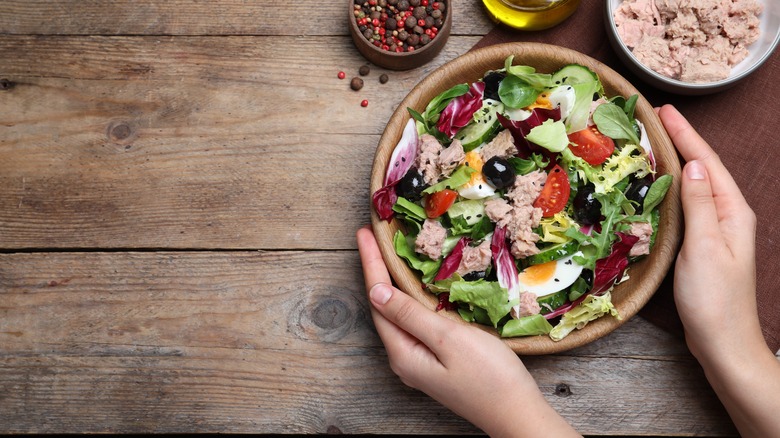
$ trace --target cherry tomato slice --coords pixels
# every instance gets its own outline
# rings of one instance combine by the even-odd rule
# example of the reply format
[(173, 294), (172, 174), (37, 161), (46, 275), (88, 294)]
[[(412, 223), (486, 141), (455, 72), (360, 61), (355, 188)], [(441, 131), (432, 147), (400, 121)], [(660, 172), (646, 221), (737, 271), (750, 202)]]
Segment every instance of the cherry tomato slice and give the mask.
[(616, 148), (613, 140), (600, 132), (593, 124), (585, 129), (569, 134), (568, 136), (570, 143), (569, 148), (574, 155), (583, 159), (591, 165), (599, 165), (606, 161)]
[(550, 217), (564, 209), (569, 199), (571, 189), (567, 173), (557, 163), (550, 171), (548, 175), (544, 186), (539, 196), (534, 202), (534, 207), (542, 208), (542, 217)]
[(455, 201), (458, 195), (456, 191), (448, 189), (446, 189), (436, 192), (427, 196), (425, 202), (425, 210), (428, 218), (436, 218), (444, 214)]

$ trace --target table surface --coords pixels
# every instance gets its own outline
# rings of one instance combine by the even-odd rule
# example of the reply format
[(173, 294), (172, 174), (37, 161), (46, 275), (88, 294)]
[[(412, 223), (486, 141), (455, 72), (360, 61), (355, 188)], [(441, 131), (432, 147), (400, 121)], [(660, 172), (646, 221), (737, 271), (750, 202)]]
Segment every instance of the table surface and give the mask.
[[(455, 2), (453, 33), (443, 52), (428, 65), (411, 71), (391, 72), (374, 67), (359, 93), (349, 89), (349, 80), (365, 62), (350, 41), (342, 2), (300, 3), (273, 0), (202, 2), (195, 0), (98, 2), (6, 0), (0, 11), (0, 106), (0, 432), (199, 432), (471, 434), (481, 432), (418, 391), (406, 388), (392, 372), (371, 321), (353, 233), (369, 220), (368, 183), (374, 151), (387, 119), (420, 78), (469, 49), (494, 27), (477, 2)], [(582, 433), (590, 435), (667, 435), (732, 436), (736, 431), (683, 341), (636, 316), (615, 332), (583, 348), (551, 356), (522, 358), (552, 405)], [(388, 73), (389, 83), (379, 84), (379, 74)]]

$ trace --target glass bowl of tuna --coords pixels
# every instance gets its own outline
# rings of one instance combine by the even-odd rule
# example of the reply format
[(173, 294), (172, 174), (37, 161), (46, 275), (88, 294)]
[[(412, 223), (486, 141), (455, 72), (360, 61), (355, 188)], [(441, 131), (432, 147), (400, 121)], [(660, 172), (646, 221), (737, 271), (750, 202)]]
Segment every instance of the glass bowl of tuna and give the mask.
[(646, 0), (606, 0), (604, 9), (607, 32), (611, 45), (628, 68), (644, 81), (661, 90), (682, 95), (703, 95), (725, 90), (741, 82), (762, 66), (772, 55), (780, 41), (780, 3), (773, 0), (744, 0), (737, 2), (714, 0), (696, 0), (687, 2)]

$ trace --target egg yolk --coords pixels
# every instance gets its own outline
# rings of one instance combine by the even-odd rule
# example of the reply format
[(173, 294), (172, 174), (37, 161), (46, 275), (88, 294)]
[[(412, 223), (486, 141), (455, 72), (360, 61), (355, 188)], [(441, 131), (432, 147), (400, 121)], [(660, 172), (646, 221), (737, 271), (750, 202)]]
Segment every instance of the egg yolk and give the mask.
[(545, 92), (539, 94), (535, 102), (527, 107), (528, 110), (532, 110), (536, 108), (540, 108), (551, 109), (553, 108), (552, 104), (549, 98), (549, 93)]
[(551, 279), (555, 273), (557, 261), (552, 261), (546, 263), (529, 266), (519, 274), (519, 278), (522, 283), (528, 286), (534, 286), (545, 283)]
[(475, 170), (471, 175), (469, 182), (464, 185), (470, 187), (478, 183), (482, 183), (484, 180), (482, 176), (482, 170), (484, 163), (481, 156), (477, 151), (471, 151), (465, 154), (465, 161), (469, 167)]

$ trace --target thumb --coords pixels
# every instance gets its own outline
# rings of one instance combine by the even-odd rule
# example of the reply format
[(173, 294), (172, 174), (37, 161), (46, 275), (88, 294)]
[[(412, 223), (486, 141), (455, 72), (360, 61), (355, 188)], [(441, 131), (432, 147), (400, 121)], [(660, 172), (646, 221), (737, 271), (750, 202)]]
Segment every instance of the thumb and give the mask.
[(681, 185), (681, 193), (685, 224), (685, 240), (698, 244), (703, 241), (717, 238), (720, 234), (717, 212), (709, 177), (706, 167), (699, 160), (694, 160), (687, 163), (683, 170), (683, 179)]
[[(451, 327), (452, 322), (438, 315), (405, 293), (385, 283), (377, 283), (370, 289), (369, 294), (372, 305), (384, 318), (388, 322), (408, 333), (425, 344), (433, 350), (442, 338)], [(393, 327), (387, 327), (383, 324), (378, 324), (377, 329), (382, 337), (383, 331), (392, 331)]]

